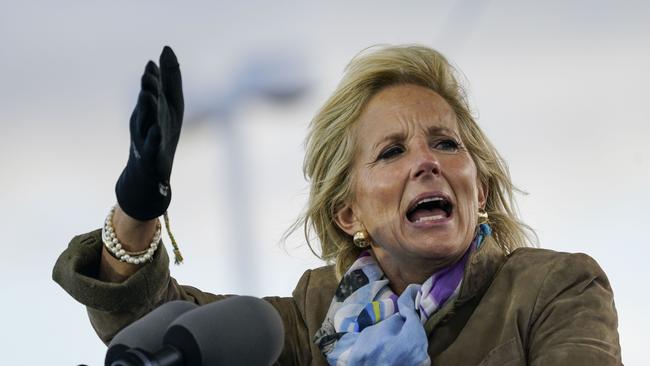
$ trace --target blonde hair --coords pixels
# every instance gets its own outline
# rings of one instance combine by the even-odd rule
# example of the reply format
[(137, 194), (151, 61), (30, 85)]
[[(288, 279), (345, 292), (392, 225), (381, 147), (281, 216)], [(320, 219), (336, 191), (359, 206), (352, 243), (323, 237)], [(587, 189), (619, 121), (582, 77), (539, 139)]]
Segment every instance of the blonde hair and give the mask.
[[(335, 221), (335, 215), (345, 202), (353, 197), (351, 171), (356, 150), (353, 128), (364, 107), (379, 90), (395, 84), (413, 84), (429, 88), (444, 98), (456, 114), (461, 139), (476, 164), (479, 180), (487, 189), (488, 195), (485, 209), (489, 215), (489, 221), (496, 243), (507, 253), (519, 247), (531, 245), (534, 232), (518, 218), (513, 195), (516, 189), (512, 183), (506, 164), (473, 119), (463, 87), (457, 80), (457, 72), (439, 52), (423, 46), (408, 45), (404, 46), (380, 46), (369, 48), (353, 58), (346, 68), (344, 77), (334, 92), (313, 119), (305, 142), (306, 152), (303, 168), (304, 176), (310, 183), (310, 191), (306, 211), (290, 229), (289, 233), (303, 225), (306, 240), (313, 253), (329, 263), (335, 262), (338, 279), (360, 254), (360, 249), (354, 245), (351, 236), (339, 228)], [(320, 255), (314, 250), (312, 230), (316, 233), (320, 246)]]

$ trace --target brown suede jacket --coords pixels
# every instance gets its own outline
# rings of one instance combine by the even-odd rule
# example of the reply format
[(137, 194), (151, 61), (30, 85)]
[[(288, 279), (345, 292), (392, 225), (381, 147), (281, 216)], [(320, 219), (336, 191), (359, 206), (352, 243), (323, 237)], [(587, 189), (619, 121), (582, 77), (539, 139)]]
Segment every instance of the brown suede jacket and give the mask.
[[(467, 265), (459, 297), (446, 305), (426, 322), (425, 328), (429, 338), (429, 353), (433, 365), (570, 365), (574, 366), (621, 365), (621, 359), (616, 314), (611, 287), (606, 276), (596, 262), (587, 255), (562, 253), (541, 249), (521, 248), (506, 256), (489, 236), (480, 249), (472, 254)], [(108, 283), (97, 280), (102, 245), (101, 230), (74, 237), (68, 247), (60, 256), (53, 270), (53, 278), (75, 299), (86, 306), (94, 329), (104, 342), (108, 342), (121, 329), (166, 301), (181, 299), (203, 304), (222, 299), (226, 296), (206, 293), (192, 287), (179, 285), (169, 274), (167, 253), (161, 245), (153, 262), (145, 265), (123, 283)], [(332, 266), (305, 271), (291, 297), (265, 297), (280, 313), (285, 325), (285, 346), (277, 365), (327, 365), (326, 360), (312, 341), (313, 335), (320, 328), (338, 284)]]

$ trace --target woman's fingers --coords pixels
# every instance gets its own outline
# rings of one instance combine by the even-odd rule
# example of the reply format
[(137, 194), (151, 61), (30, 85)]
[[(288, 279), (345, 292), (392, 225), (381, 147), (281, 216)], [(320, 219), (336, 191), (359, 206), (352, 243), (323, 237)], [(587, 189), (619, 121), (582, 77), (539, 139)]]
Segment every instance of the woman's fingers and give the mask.
[(134, 113), (136, 121), (135, 128), (135, 136), (139, 139), (143, 140), (145, 139), (150, 128), (158, 124), (158, 98), (148, 91), (142, 90), (140, 93), (138, 100), (138, 105)]
[(181, 74), (178, 62), (175, 54), (169, 46), (165, 46), (160, 57), (160, 77), (162, 86), (162, 90), (169, 106), (176, 114), (176, 121), (181, 122), (184, 109), (184, 105)]
[(141, 150), (150, 128), (158, 123), (158, 97), (160, 92), (159, 69), (153, 61), (149, 61), (146, 66), (143, 74), (141, 78), (141, 90), (138, 97), (138, 101), (131, 118), (130, 129), (131, 135), (137, 148)]
[(141, 90), (150, 92), (157, 96), (159, 92), (160, 88), (160, 73), (157, 65), (153, 61), (149, 61), (146, 66), (143, 75), (141, 79)]
[(141, 90), (138, 98), (138, 102), (131, 119), (131, 134), (137, 154), (152, 158), (158, 155), (160, 148), (161, 140), (167, 135), (177, 135), (181, 125), (184, 105), (183, 100), (181, 75), (176, 57), (171, 48), (166, 46), (163, 50), (160, 59), (160, 68), (152, 60), (147, 63), (141, 79)]

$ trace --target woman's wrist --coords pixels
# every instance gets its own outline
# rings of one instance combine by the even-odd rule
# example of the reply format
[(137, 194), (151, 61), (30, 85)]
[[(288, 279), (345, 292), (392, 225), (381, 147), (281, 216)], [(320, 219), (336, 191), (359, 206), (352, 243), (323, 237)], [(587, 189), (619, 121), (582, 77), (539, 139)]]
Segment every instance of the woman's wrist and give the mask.
[[(160, 228), (158, 219), (143, 221), (132, 218), (116, 205), (107, 218), (111, 229), (120, 244), (121, 248), (128, 252), (141, 252), (151, 248), (152, 239), (159, 233)], [(104, 239), (100, 263), (99, 279), (103, 281), (116, 283), (123, 282), (137, 271), (145, 261), (136, 264), (124, 260), (120, 260), (116, 253), (111, 253), (106, 241)], [(104, 229), (102, 235), (106, 235), (107, 224), (105, 223)]]
[(145, 221), (141, 221), (131, 217), (127, 214), (117, 205), (116, 205), (112, 219), (113, 229), (121, 244), (123, 249), (130, 252), (139, 252), (148, 249), (157, 230), (157, 226), (158, 218)]
[(156, 230), (147, 248), (139, 251), (133, 251), (127, 246), (123, 246), (123, 245), (113, 226), (113, 216), (117, 206), (113, 206), (110, 210), (105, 220), (102, 230), (102, 240), (106, 248), (111, 255), (120, 261), (135, 264), (143, 264), (152, 260), (153, 256), (159, 245), (161, 236), (161, 226), (159, 221), (156, 221)]
[(111, 255), (105, 245), (103, 245), (100, 262), (99, 280), (106, 282), (120, 283), (127, 279), (136, 272), (141, 266), (120, 261)]

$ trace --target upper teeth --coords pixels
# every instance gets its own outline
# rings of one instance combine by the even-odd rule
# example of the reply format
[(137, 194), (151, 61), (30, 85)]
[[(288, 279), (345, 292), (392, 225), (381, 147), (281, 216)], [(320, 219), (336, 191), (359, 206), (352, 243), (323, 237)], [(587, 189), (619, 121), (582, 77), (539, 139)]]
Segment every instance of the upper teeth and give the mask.
[(430, 198), (426, 198), (422, 200), (418, 201), (418, 202), (416, 205), (416, 206), (427, 202), (439, 201), (443, 201), (445, 199), (441, 197), (432, 197)]

